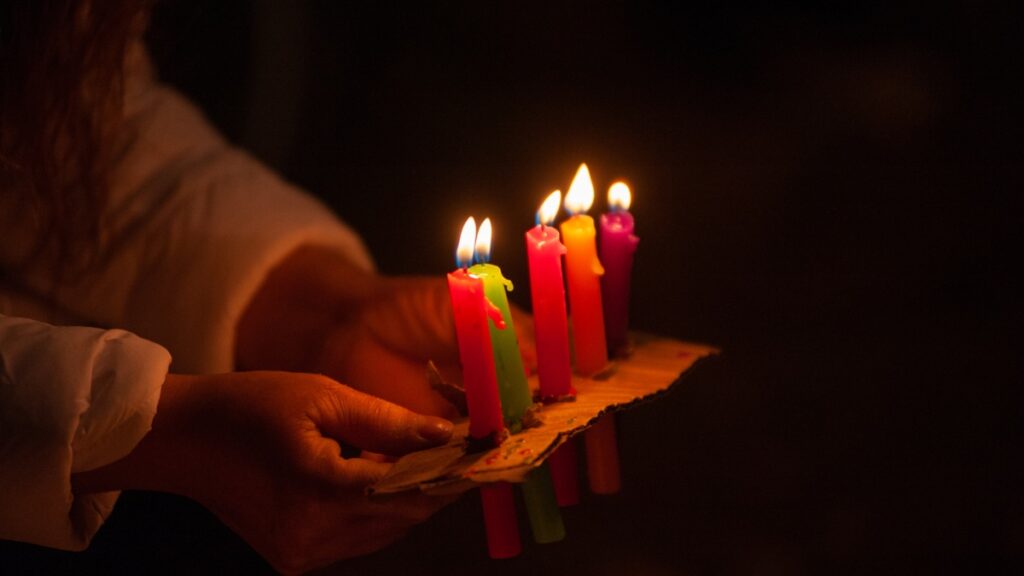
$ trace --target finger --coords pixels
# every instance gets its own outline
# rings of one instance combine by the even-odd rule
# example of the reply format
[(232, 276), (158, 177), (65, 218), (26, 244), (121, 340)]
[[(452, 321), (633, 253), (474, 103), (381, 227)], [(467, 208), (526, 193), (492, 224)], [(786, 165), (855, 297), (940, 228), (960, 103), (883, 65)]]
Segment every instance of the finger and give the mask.
[(452, 423), (445, 419), (415, 413), (385, 400), (362, 393), (341, 385), (336, 385), (332, 394), (325, 395), (314, 418), (314, 422), (325, 436), (350, 443), (362, 449), (389, 455), (400, 455), (445, 443), (450, 439), (452, 432)]
[[(401, 493), (379, 496), (372, 498), (362, 496), (356, 501), (346, 500), (346, 513), (377, 517), (405, 526), (421, 522), (443, 507), (458, 499), (459, 494), (445, 495), (428, 495), (418, 491), (409, 491)], [(331, 455), (331, 450), (327, 449), (321, 452), (322, 456), (327, 462), (327, 480), (330, 485), (343, 488), (350, 492), (354, 490), (362, 494), (385, 475), (394, 465), (363, 458), (341, 459)], [(331, 496), (339, 496), (337, 489), (331, 489), (326, 493)]]
[(317, 433), (312, 433), (306, 440), (312, 447), (315, 457), (310, 472), (317, 476), (321, 477), (333, 486), (337, 486), (361, 492), (384, 477), (391, 468), (392, 464), (371, 459), (359, 458), (342, 458), (337, 449), (337, 444), (334, 440), (321, 436)]

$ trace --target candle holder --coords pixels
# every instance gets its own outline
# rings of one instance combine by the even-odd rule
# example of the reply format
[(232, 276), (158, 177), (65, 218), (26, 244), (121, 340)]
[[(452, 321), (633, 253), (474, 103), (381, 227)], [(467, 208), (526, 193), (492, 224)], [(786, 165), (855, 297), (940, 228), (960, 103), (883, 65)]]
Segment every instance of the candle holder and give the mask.
[[(530, 472), (537, 468), (563, 443), (593, 425), (601, 415), (626, 409), (659, 396), (668, 390), (696, 365), (720, 353), (716, 348), (642, 333), (632, 333), (632, 352), (626, 357), (616, 359), (610, 368), (593, 378), (573, 377), (573, 386), (577, 391), (575, 401), (544, 403), (535, 410), (540, 423), (510, 437), (500, 445), (489, 450), (473, 452), (467, 450), (468, 420), (457, 421), (451, 441), (446, 445), (406, 455), (397, 461), (385, 477), (368, 489), (369, 493), (382, 495), (417, 489), (429, 494), (453, 494), (495, 482), (525, 482)], [(531, 388), (536, 389), (538, 384), (534, 375), (530, 380)]]

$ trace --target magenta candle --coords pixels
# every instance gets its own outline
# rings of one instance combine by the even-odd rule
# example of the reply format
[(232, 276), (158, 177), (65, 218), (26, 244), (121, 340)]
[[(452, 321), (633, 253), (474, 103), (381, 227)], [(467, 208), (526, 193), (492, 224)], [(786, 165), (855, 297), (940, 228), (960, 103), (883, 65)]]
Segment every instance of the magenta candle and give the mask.
[(571, 383), (571, 373), (567, 313), (563, 276), (562, 257), (566, 252), (558, 231), (549, 225), (554, 220), (560, 201), (561, 192), (555, 191), (544, 203), (537, 217), (537, 225), (525, 233), (528, 257), (531, 294), (532, 298), (540, 391), (542, 399), (552, 399), (574, 394)]
[(633, 257), (639, 240), (634, 234), (634, 218), (628, 210), (631, 202), (631, 195), (628, 187), (624, 183), (618, 182), (609, 187), (609, 204), (611, 211), (600, 217), (600, 259), (606, 272), (601, 280), (606, 337), (609, 351), (614, 355), (622, 355), (628, 348), (628, 320), (629, 298)]
[[(558, 230), (550, 226), (557, 214), (561, 201), (561, 191), (556, 191), (548, 196), (537, 213), (537, 225), (526, 232), (525, 236), (528, 256), (540, 390), (541, 398), (548, 401), (575, 395), (577, 391), (572, 387), (567, 312), (562, 261), (566, 248), (561, 242)], [(577, 458), (574, 439), (569, 439), (547, 460), (559, 506), (576, 505), (579, 501)]]

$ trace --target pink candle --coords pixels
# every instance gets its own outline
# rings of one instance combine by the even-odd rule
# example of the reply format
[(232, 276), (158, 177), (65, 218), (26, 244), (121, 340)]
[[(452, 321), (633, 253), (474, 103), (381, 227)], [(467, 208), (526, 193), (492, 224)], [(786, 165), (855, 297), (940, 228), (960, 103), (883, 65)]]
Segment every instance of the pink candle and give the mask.
[[(542, 399), (549, 400), (575, 395), (576, 391), (572, 386), (565, 291), (563, 281), (562, 255), (566, 253), (558, 231), (549, 225), (555, 220), (561, 199), (561, 191), (555, 191), (545, 200), (537, 214), (537, 226), (525, 233), (528, 256), (540, 389)], [(561, 507), (579, 503), (577, 464), (575, 440), (571, 439), (557, 449), (548, 461), (557, 501)]]
[(538, 213), (537, 226), (525, 232), (528, 256), (531, 293), (532, 298), (540, 391), (542, 399), (552, 399), (574, 394), (571, 381), (567, 312), (561, 259), (566, 250), (560, 239), (559, 231), (549, 225), (555, 218), (561, 198), (561, 191), (554, 191), (546, 200)]
[(621, 182), (616, 182), (609, 188), (608, 199), (611, 212), (602, 215), (600, 221), (600, 258), (606, 272), (602, 279), (602, 290), (606, 335), (609, 353), (620, 355), (628, 350), (628, 319), (629, 297), (633, 256), (639, 240), (634, 234), (634, 219), (628, 210), (631, 202), (631, 195), (628, 186)]

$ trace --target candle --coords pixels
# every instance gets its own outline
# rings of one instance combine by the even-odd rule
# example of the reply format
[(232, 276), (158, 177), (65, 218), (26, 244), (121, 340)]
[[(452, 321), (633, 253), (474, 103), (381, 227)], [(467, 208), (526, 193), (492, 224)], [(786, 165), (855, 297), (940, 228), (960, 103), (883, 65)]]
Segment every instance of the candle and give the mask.
[[(477, 440), (489, 439), (496, 444), (500, 443), (504, 430), (488, 322), (489, 316), (498, 328), (504, 328), (504, 322), (499, 311), (485, 297), (482, 279), (471, 275), (465, 268), (471, 263), (476, 232), (475, 221), (471, 216), (464, 225), (456, 254), (458, 269), (448, 275), (448, 281), (470, 421), (470, 436)], [(511, 486), (506, 483), (494, 483), (480, 488), (489, 553), (492, 558), (508, 558), (518, 555), (521, 549)]]
[[(499, 267), (490, 263), (492, 232), (491, 222), (489, 218), (482, 222), (477, 234), (475, 256), (476, 264), (469, 268), (468, 272), (482, 280), (486, 299), (497, 307), (504, 323), (504, 330), (492, 324), (490, 330), (498, 387), (505, 424), (515, 433), (522, 429), (522, 417), (533, 403), (517, 340), (506, 292), (513, 289), (513, 283), (504, 277)], [(535, 541), (539, 543), (549, 543), (564, 539), (565, 533), (550, 476), (546, 468), (540, 467), (528, 476), (522, 487), (526, 507)]]
[[(528, 258), (541, 398), (547, 401), (575, 395), (571, 380), (568, 329), (562, 263), (561, 259), (566, 250), (556, 229), (551, 227), (561, 202), (561, 192), (556, 190), (548, 196), (537, 213), (537, 225), (525, 233)], [(579, 503), (575, 440), (570, 439), (553, 453), (548, 462), (557, 501), (561, 507)]]
[(480, 490), (489, 554), (491, 558), (498, 559), (516, 557), (521, 551), (521, 546), (515, 509), (514, 495), (510, 483), (498, 482), (481, 486)]
[(561, 192), (556, 190), (545, 200), (537, 214), (537, 225), (526, 233), (526, 239), (534, 320), (538, 373), (541, 397), (547, 400), (576, 394), (572, 388), (567, 317), (561, 257), (566, 251), (557, 230), (549, 225), (555, 220), (561, 199)]
[(614, 414), (604, 414), (584, 433), (584, 441), (586, 453), (589, 484), (591, 491), (596, 494), (615, 494), (621, 489), (621, 478), (617, 444), (617, 436)]
[(631, 194), (628, 186), (621, 182), (615, 182), (608, 190), (608, 203), (611, 211), (601, 216), (600, 223), (600, 257), (605, 269), (605, 274), (602, 278), (602, 292), (608, 350), (614, 355), (621, 355), (628, 350), (627, 330), (630, 284), (634, 253), (639, 239), (633, 235), (634, 227), (634, 220), (629, 210), (631, 202)]
[(593, 219), (584, 213), (591, 207), (594, 197), (593, 186), (587, 165), (582, 163), (565, 198), (565, 207), (571, 217), (560, 225), (567, 251), (566, 260), (576, 372), (584, 376), (590, 376), (605, 368), (607, 363), (607, 356), (601, 295), (600, 276), (605, 273), (596, 253), (595, 238), (596, 234)]
[(491, 325), (489, 330), (501, 404), (505, 425), (514, 433), (521, 429), (521, 420), (526, 410), (531, 406), (532, 402), (526, 375), (513, 324), (506, 292), (513, 289), (513, 283), (504, 277), (499, 267), (490, 263), (490, 257), (492, 230), (491, 222), (488, 217), (482, 222), (477, 235), (475, 255), (476, 264), (468, 269), (468, 273), (482, 280), (485, 298), (499, 310), (503, 327)]
[(451, 299), (470, 421), (470, 436), (478, 441), (491, 436), (499, 443), (504, 428), (495, 371), (488, 317), (492, 318), (497, 325), (504, 329), (504, 322), (499, 311), (485, 298), (483, 280), (469, 273), (466, 268), (472, 261), (473, 243), (476, 233), (475, 221), (471, 216), (466, 222), (462, 231), (456, 257), (459, 268), (448, 275), (449, 292)]
[[(574, 343), (576, 372), (589, 377), (606, 367), (607, 357), (600, 278), (604, 270), (596, 254), (594, 220), (584, 213), (591, 207), (594, 197), (593, 185), (586, 164), (581, 164), (565, 199), (566, 211), (574, 215), (560, 225), (567, 249), (566, 259)], [(589, 483), (592, 493), (609, 494), (619, 491), (619, 468), (614, 416), (609, 414), (604, 416), (584, 435)]]

